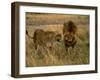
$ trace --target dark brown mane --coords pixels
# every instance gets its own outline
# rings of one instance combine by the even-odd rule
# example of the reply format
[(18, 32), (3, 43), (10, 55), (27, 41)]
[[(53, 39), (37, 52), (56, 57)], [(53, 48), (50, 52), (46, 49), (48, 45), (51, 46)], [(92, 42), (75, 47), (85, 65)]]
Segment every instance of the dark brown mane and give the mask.
[(68, 23), (64, 23), (64, 27), (67, 27), (65, 29), (67, 30), (64, 30), (70, 33), (76, 34), (77, 30), (77, 26), (75, 25), (73, 21), (69, 21)]
[(69, 21), (65, 23), (64, 22), (63, 34), (63, 38), (66, 49), (66, 52), (70, 46), (71, 47), (74, 48), (75, 44), (76, 46), (77, 40), (76, 39), (77, 27), (74, 23), (73, 21)]

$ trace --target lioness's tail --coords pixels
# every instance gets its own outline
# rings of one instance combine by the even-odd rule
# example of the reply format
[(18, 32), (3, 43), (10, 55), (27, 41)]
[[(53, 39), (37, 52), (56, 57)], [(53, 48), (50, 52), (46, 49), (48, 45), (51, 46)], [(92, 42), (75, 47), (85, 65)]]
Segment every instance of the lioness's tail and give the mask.
[(29, 38), (33, 39), (35, 37), (30, 36), (27, 30), (26, 29), (26, 34)]

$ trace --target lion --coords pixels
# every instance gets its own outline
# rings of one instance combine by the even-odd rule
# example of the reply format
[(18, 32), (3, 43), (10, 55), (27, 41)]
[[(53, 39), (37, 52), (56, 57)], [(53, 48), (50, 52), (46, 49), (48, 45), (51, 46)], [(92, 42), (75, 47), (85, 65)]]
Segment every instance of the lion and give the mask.
[(33, 37), (32, 37), (29, 35), (27, 30), (26, 29), (26, 33), (32, 40), (33, 38), (34, 45), (36, 50), (37, 49), (38, 49), (39, 46), (45, 47), (51, 49), (53, 45), (54, 42), (56, 41), (60, 42), (61, 36), (60, 34), (56, 34), (55, 32), (51, 31), (45, 31), (41, 29), (36, 29), (34, 32)]
[(69, 47), (70, 47), (74, 48), (77, 42), (76, 36), (77, 32), (77, 30), (78, 30), (76, 25), (75, 25), (73, 21), (69, 21), (66, 23), (64, 23), (63, 34), (64, 45), (65, 45), (66, 50), (67, 52)]

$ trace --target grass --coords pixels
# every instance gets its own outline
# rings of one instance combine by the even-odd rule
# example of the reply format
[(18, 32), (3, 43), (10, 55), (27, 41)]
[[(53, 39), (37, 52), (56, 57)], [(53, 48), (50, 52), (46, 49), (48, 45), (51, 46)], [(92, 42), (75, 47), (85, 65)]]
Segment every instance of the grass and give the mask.
[[(54, 42), (54, 44), (51, 49), (45, 48), (47, 47), (39, 46), (38, 49), (37, 51), (34, 47), (34, 43), (32, 38), (31, 40), (26, 34), (26, 67), (48, 66), (66, 65), (76, 65), (89, 64), (89, 29), (88, 25), (89, 27), (88, 20), (88, 16), (87, 18), (82, 16), (82, 18), (77, 16), (75, 16), (75, 20), (78, 27), (77, 39), (77, 43), (74, 49), (70, 48), (69, 48), (68, 52), (66, 52), (65, 47), (63, 41), (59, 42)], [(34, 31), (36, 28), (40, 28), (45, 30), (49, 30), (56, 31), (60, 33), (63, 31), (61, 31), (62, 29), (62, 24), (52, 24), (50, 23), (49, 25), (45, 24), (41, 25), (30, 25), (29, 22), (31, 19), (33, 20), (34, 17), (32, 18), (32, 13), (31, 15), (30, 14), (31, 18), (28, 15), (28, 19), (26, 28), (29, 32), (29, 33), (32, 37), (34, 33)], [(69, 15), (68, 16), (68, 20), (71, 19)], [(74, 20), (74, 16), (73, 18), (71, 14), (72, 20)], [(81, 22), (79, 24), (79, 17)], [(85, 21), (87, 22), (85, 22), (82, 23), (82, 21), (86, 20)], [(39, 16), (37, 19), (37, 23), (38, 21)], [(63, 19), (65, 17), (64, 15)], [(52, 19), (52, 17), (49, 18)], [(59, 18), (60, 20), (60, 17)]]
[(35, 50), (33, 40), (29, 38), (27, 37), (29, 36), (26, 36), (27, 40), (26, 38), (26, 47), (27, 45), (26, 54), (26, 65), (27, 67), (40, 66), (47, 66), (62, 65), (69, 65), (84, 64), (88, 64), (89, 62), (89, 45), (88, 47), (89, 42), (88, 40), (87, 33), (86, 29), (84, 27), (80, 27), (84, 32), (81, 34), (79, 35), (78, 33), (78, 39), (77, 39), (78, 41), (74, 49), (71, 48), (70, 47), (68, 52), (66, 52), (63, 41), (61, 42), (55, 42), (55, 43), (52, 47), (52, 49), (49, 49), (45, 47), (39, 46), (38, 50)]

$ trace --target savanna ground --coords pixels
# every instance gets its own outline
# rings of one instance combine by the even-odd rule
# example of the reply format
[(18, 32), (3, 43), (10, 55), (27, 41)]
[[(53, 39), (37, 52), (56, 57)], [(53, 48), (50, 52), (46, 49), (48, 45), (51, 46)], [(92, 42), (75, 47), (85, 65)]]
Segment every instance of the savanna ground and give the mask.
[(41, 48), (41, 50), (40, 51), (36, 51), (36, 48), (35, 50), (33, 39), (29, 38), (26, 34), (26, 67), (32, 67), (36, 66), (34, 67), (41, 66), (49, 66), (66, 65), (74, 65), (89, 64), (89, 16), (80, 15), (76, 15), (60, 14), (46, 14), (46, 13), (44, 14), (40, 13), (42, 14), (36, 13), (28, 13), (27, 11), (26, 16), (26, 28), (28, 31), (30, 36), (33, 36), (35, 30), (38, 29), (43, 29), (45, 31), (54, 31), (58, 33), (61, 33), (62, 35), (63, 23), (68, 21), (71, 20), (76, 24), (78, 28), (77, 37), (77, 43), (74, 49), (72, 51), (72, 48), (69, 48), (69, 52), (66, 52), (65, 47), (63, 41), (59, 42), (55, 42), (55, 45), (51, 47), (54, 48), (50, 50), (46, 48)]

